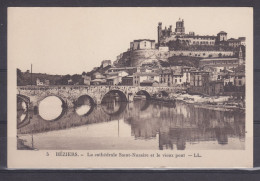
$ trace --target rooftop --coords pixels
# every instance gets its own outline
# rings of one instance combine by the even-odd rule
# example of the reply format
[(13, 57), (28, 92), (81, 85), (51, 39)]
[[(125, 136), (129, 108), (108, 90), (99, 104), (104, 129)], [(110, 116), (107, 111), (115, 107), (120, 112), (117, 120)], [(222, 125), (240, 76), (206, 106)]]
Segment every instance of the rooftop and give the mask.
[(145, 39), (137, 39), (139, 40), (134, 40), (134, 42), (138, 42), (145, 41), (155, 42), (155, 40)]
[(157, 74), (159, 73), (151, 72), (137, 72), (133, 75), (146, 76), (150, 76), (148, 75), (153, 76), (159, 75)]
[(228, 34), (224, 31), (221, 31), (217, 34)]

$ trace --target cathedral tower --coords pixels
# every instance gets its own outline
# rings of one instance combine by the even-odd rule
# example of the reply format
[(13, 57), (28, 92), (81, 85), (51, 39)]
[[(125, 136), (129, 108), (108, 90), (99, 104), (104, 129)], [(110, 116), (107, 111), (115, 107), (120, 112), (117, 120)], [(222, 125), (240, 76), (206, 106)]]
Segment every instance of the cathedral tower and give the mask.
[(178, 34), (185, 34), (184, 20), (182, 18), (182, 21), (179, 17), (179, 19), (176, 23), (175, 33)]
[(158, 31), (157, 29), (158, 33), (158, 45), (160, 46), (162, 34), (162, 24), (160, 21), (158, 24)]

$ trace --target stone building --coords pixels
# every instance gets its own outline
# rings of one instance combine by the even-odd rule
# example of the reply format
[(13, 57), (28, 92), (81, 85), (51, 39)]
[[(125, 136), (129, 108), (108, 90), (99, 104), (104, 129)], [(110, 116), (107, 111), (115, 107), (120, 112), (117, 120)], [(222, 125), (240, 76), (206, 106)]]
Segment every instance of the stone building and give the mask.
[(179, 17), (179, 19), (176, 23), (175, 33), (178, 34), (185, 34), (184, 20), (182, 18), (182, 21)]
[(122, 78), (129, 75), (128, 74), (126, 71), (120, 71), (118, 72), (111, 72), (106, 74), (107, 79), (106, 77), (107, 83), (109, 85), (121, 85), (122, 83)]
[(82, 76), (83, 80), (83, 84), (86, 85), (90, 85), (91, 80), (91, 76), (83, 75)]
[(169, 69), (165, 69), (160, 71), (160, 86), (168, 86), (172, 87), (177, 86), (185, 86), (189, 84), (190, 82), (190, 67), (182, 67), (176, 66), (176, 67)]
[(237, 67), (239, 64), (239, 59), (237, 58), (206, 58), (208, 59), (204, 59), (200, 60), (199, 65), (199, 66), (203, 68), (206, 67), (214, 67), (218, 69), (218, 72), (223, 71), (225, 69), (229, 69)]
[(240, 46), (241, 44), (241, 40), (232, 38), (231, 38), (227, 40), (228, 46), (233, 47), (235, 48)]
[(188, 90), (189, 93), (192, 94), (206, 94), (207, 90), (207, 88), (209, 81), (210, 77), (209, 72), (196, 70), (197, 71), (191, 71), (190, 74), (190, 86)]
[(218, 58), (208, 58), (200, 60), (199, 65), (201, 68), (210, 67), (216, 67), (218, 72), (222, 71), (226, 69), (233, 69), (239, 66), (240, 65), (244, 64), (244, 60), (243, 58), (241, 46), (240, 48), (238, 58), (228, 57), (222, 57), (222, 54), (220, 54)]
[(44, 85), (44, 81), (41, 81), (40, 78), (37, 78), (36, 81), (36, 85), (39, 86), (43, 86)]
[(208, 83), (208, 86), (206, 86), (206, 90), (205, 94), (209, 95), (210, 96), (216, 96), (223, 95), (224, 93), (224, 85), (222, 80), (218, 80), (220, 81), (212, 81)]
[(129, 86), (133, 86), (134, 85), (133, 81), (134, 83), (133, 78), (133, 76), (124, 76), (126, 77), (122, 77), (122, 85)]
[(160, 78), (159, 74), (158, 74), (154, 72), (137, 72), (133, 74), (133, 85), (136, 86), (153, 86), (158, 85), (159, 81), (159, 76)]
[(130, 42), (130, 49), (131, 51), (136, 50), (144, 50), (151, 49), (155, 49), (155, 40), (145, 39), (138, 39), (140, 40), (135, 40), (132, 42)]
[(107, 66), (111, 65), (111, 60), (103, 60), (101, 64), (103, 68), (107, 67)]
[(223, 31), (220, 31), (217, 35), (217, 42), (223, 42), (227, 41), (227, 33)]

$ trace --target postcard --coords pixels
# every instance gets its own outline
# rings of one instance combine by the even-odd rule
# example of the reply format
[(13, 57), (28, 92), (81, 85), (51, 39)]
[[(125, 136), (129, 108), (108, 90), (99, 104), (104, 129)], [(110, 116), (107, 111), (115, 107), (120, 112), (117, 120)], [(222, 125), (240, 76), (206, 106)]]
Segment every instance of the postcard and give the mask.
[(76, 8), (46, 7), (10, 7), (8, 11), (8, 168), (79, 169), (140, 169), (247, 168), (253, 167), (253, 8), (245, 7), (131, 7), (84, 7)]

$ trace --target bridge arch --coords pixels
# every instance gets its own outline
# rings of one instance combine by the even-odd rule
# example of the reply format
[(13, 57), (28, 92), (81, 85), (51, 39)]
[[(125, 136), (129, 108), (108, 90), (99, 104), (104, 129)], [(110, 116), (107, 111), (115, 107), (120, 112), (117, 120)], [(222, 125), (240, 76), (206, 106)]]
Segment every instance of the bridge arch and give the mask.
[(86, 100), (89, 100), (87, 103), (92, 106), (92, 105), (96, 104), (94, 98), (93, 99), (90, 95), (86, 94), (82, 94), (84, 95), (80, 95), (77, 99), (77, 100), (73, 102), (75, 106), (79, 106), (84, 104), (85, 102), (86, 104)]
[(147, 100), (149, 100), (151, 97), (150, 93), (145, 90), (140, 90), (136, 92), (134, 96), (139, 95), (145, 95)]
[(105, 94), (101, 97), (101, 103), (105, 101), (104, 98), (110, 94), (115, 94), (119, 96), (121, 102), (127, 102), (128, 101), (127, 96), (125, 93), (120, 90), (112, 89), (114, 90), (110, 90)]
[[(60, 119), (66, 112), (68, 107), (67, 102), (67, 100), (66, 99), (61, 97), (60, 95), (53, 94), (49, 94), (47, 95), (42, 97), (38, 100), (36, 105), (34, 107), (34, 111), (38, 111), (37, 112), (42, 119), (48, 121), (56, 121)], [(62, 109), (60, 114), (59, 115), (58, 114), (56, 118), (50, 119), (46, 119), (43, 117), (42, 116), (39, 112), (39, 107), (41, 102), (47, 98), (49, 97), (54, 97), (58, 98), (61, 102), (62, 103), (61, 107)]]
[(20, 99), (24, 101), (24, 102), (29, 104), (30, 102), (30, 98), (26, 96), (21, 94), (17, 94), (17, 99)]
[(63, 98), (62, 96), (55, 94), (49, 94), (45, 96), (44, 96), (37, 101), (37, 110), (39, 107), (40, 102), (44, 100), (44, 99), (48, 97), (53, 97), (51, 96), (56, 97), (60, 100), (61, 100), (62, 104), (62, 108), (67, 108), (68, 107), (66, 98)]
[(119, 108), (115, 111), (110, 111), (110, 112), (105, 109), (103, 105), (101, 105), (102, 109), (107, 115), (112, 116), (119, 116), (123, 111), (124, 113), (125, 108), (126, 110), (127, 104), (126, 102), (120, 102)]
[[(17, 95), (17, 128), (20, 128), (28, 118), (29, 114), (28, 109), (29, 111), (30, 99), (30, 98), (24, 95), (18, 94)], [(24, 105), (23, 106), (23, 101), (26, 104)]]
[[(79, 114), (77, 115), (83, 116), (87, 116), (92, 113), (92, 112), (94, 109), (95, 104), (96, 104), (94, 99), (89, 95), (88, 94), (84, 94), (80, 96), (79, 96), (76, 101), (73, 101), (74, 107), (75, 108), (77, 113)], [(85, 106), (85, 108), (82, 106), (87, 105), (89, 106), (89, 108), (87, 111)]]
[(159, 91), (159, 95), (160, 93), (162, 97), (168, 97), (169, 95), (169, 93), (164, 90), (160, 90), (162, 91)]

